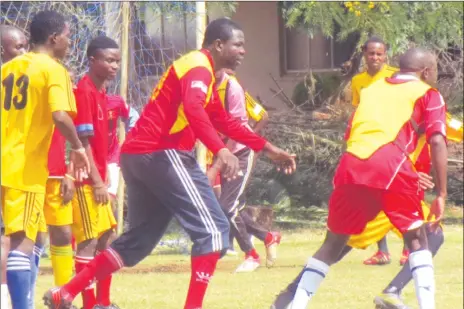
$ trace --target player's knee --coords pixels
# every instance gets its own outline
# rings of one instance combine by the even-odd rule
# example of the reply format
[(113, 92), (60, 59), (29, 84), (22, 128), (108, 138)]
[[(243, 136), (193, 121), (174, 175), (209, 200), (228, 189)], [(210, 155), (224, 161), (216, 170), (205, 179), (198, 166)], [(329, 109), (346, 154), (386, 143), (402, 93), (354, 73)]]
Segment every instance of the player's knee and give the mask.
[(50, 240), (51, 245), (56, 246), (66, 246), (71, 244), (72, 238), (72, 234), (71, 227), (69, 226), (49, 226)]
[(96, 250), (97, 244), (97, 240), (95, 239), (86, 239), (88, 240), (84, 240), (77, 243), (76, 255), (89, 256), (93, 256)]

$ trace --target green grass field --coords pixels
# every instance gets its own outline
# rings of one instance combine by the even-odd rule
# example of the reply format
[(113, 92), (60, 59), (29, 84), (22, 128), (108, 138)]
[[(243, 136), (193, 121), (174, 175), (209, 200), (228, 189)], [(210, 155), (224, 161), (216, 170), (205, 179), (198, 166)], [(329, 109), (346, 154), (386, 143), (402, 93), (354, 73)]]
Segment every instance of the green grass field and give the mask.
[[(227, 257), (220, 261), (217, 272), (209, 288), (204, 307), (206, 309), (268, 309), (276, 294), (297, 275), (309, 255), (313, 253), (323, 239), (323, 231), (318, 229), (286, 232), (282, 244), (279, 249), (279, 257), (277, 265), (270, 270), (263, 266), (254, 273), (240, 274), (232, 274), (235, 268), (242, 259), (237, 257)], [(113, 301), (123, 309), (182, 309), (189, 281), (189, 256), (156, 252), (135, 268), (116, 275), (113, 280), (112, 295)], [(362, 261), (376, 250), (373, 246), (365, 251), (353, 251), (340, 263), (334, 266), (313, 300), (310, 308), (319, 309), (374, 309), (372, 301), (375, 295), (379, 293), (400, 268), (398, 263), (402, 247), (401, 241), (393, 233), (389, 238), (389, 245), (393, 260), (391, 265), (383, 266), (363, 266)], [(437, 308), (457, 309), (463, 307), (463, 232), (462, 225), (450, 225), (445, 227), (445, 243), (435, 259), (435, 269), (437, 288)], [(52, 275), (46, 274), (51, 262), (45, 258), (42, 264), (44, 272), (39, 278), (37, 292), (37, 309), (44, 308), (40, 299), (44, 291), (53, 285)], [(412, 283), (405, 290), (404, 299), (413, 309), (417, 307)], [(258, 251), (264, 255), (264, 248), (259, 243)], [(79, 297), (75, 305), (81, 305)]]

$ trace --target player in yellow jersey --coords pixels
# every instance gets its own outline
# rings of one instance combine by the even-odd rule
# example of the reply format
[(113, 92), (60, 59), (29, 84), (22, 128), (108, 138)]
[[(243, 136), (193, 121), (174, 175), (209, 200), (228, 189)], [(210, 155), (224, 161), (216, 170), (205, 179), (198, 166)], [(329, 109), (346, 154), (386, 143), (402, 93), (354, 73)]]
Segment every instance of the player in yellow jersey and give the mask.
[[(361, 91), (366, 88), (374, 82), (383, 78), (390, 77), (399, 69), (389, 66), (387, 63), (387, 45), (380, 37), (372, 36), (363, 44), (363, 50), (366, 67), (365, 71), (354, 76), (351, 83), (352, 93), (352, 105), (356, 107), (359, 105)], [(387, 244), (387, 240), (386, 236), (380, 238), (376, 235), (369, 235), (377, 238), (378, 251), (371, 257), (365, 260), (363, 264), (370, 265), (382, 265), (389, 264), (391, 260)], [(377, 224), (381, 220), (381, 225), (389, 220), (386, 218), (379, 218), (372, 224)], [(363, 238), (367, 236), (365, 236), (358, 236)], [(402, 253), (406, 253), (404, 249)]]
[(363, 72), (356, 75), (352, 78), (351, 89), (352, 87), (352, 105), (355, 107), (359, 105), (360, 99), (360, 92), (374, 82), (383, 78), (392, 76), (399, 69), (389, 66), (387, 63), (387, 45), (380, 37), (372, 36), (363, 44), (363, 53), (366, 64), (366, 70)]
[[(28, 45), (26, 37), (20, 30), (15, 27), (6, 25), (0, 25), (0, 36), (1, 42), (0, 46), (1, 62), (3, 64), (9, 61), (15, 57), (25, 53)], [(4, 226), (0, 208), (1, 243), (1, 294), (1, 304), (0, 308), (10, 308), (8, 301), (9, 300), (9, 296), (6, 277), (7, 256), (9, 251), (10, 243), (10, 238), (4, 235)]]
[(43, 213), (45, 186), (48, 176), (47, 164), (49, 147), (53, 131), (54, 124), (71, 144), (70, 167), (74, 175), (80, 179), (88, 172), (89, 164), (87, 156), (78, 137), (71, 117), (75, 112), (75, 104), (72, 94), (71, 84), (67, 71), (57, 60), (65, 57), (69, 44), (69, 27), (62, 15), (52, 11), (37, 12), (30, 25), (31, 43), (35, 45), (32, 51), (24, 55), (18, 56), (1, 67), (2, 86), (1, 97), (1, 156), (2, 172), (1, 176), (2, 194), (2, 209), (6, 235), (11, 237), (11, 245), (7, 263), (7, 280), (13, 308), (18, 309), (29, 309), (28, 300), (32, 278), (31, 265), (34, 243), (37, 235), (38, 223)]

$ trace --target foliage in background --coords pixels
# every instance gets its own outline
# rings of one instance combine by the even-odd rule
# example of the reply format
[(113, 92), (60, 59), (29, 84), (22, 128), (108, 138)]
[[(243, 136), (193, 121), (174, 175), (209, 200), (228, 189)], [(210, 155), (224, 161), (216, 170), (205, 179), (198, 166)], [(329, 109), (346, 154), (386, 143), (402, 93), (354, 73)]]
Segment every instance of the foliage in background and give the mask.
[(463, 7), (462, 2), (405, 2), (401, 1), (395, 2), (327, 2), (312, 1), (310, 2), (283, 2), (283, 13), (288, 27), (302, 27), (307, 30), (310, 37), (319, 30), (328, 37), (333, 37), (336, 23), (342, 28), (336, 37), (337, 40), (345, 40), (351, 33), (359, 32), (361, 36), (358, 46), (373, 34), (379, 35), (390, 44), (391, 53), (395, 54), (405, 51), (411, 42), (423, 46), (445, 49), (451, 46), (463, 47)]
[[(413, 45), (423, 46), (435, 51), (439, 60), (440, 79), (438, 87), (447, 101), (449, 110), (462, 119), (463, 99), (463, 2), (323, 2), (315, 1), (298, 2), (281, 2), (282, 11), (288, 27), (296, 27), (306, 30), (310, 38), (319, 32), (340, 42), (354, 34), (359, 34), (358, 49), (368, 37), (375, 34), (383, 38), (390, 46), (389, 53), (392, 58)], [(332, 188), (332, 177), (342, 151), (343, 135), (346, 125), (346, 117), (334, 117), (329, 120), (316, 120), (304, 109), (300, 109), (301, 105), (309, 104), (310, 110), (323, 105), (335, 111), (342, 111), (350, 107), (349, 90), (349, 76), (343, 77), (336, 73), (313, 74), (310, 69), (295, 88), (292, 99), (298, 108), (292, 111), (277, 115), (272, 114), (271, 125), (265, 130), (266, 137), (285, 149), (289, 149), (297, 154), (298, 162), (298, 169), (295, 175), (287, 176), (277, 173), (267, 161), (259, 161), (250, 185), (248, 195), (253, 203), (263, 201), (274, 205), (278, 218), (291, 218), (314, 217), (307, 212), (315, 207), (311, 206), (325, 207)], [(462, 164), (450, 169), (449, 184), (450, 201), (463, 204)], [(452, 155), (462, 159), (462, 145), (453, 145)], [(330, 100), (335, 96), (342, 100)], [(348, 102), (343, 102), (343, 94)], [(333, 101), (340, 103), (330, 105)]]

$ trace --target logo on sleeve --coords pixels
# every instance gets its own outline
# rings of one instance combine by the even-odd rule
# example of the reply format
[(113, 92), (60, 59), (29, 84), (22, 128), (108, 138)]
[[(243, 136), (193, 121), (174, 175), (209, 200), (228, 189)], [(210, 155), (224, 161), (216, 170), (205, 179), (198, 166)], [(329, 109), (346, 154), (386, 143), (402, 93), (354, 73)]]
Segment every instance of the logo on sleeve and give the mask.
[(200, 81), (192, 81), (191, 86), (191, 88), (198, 88), (202, 90), (205, 94), (207, 94), (208, 88), (208, 87), (204, 82)]

